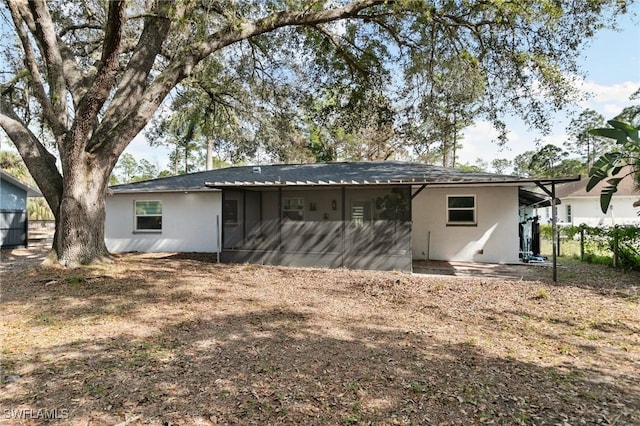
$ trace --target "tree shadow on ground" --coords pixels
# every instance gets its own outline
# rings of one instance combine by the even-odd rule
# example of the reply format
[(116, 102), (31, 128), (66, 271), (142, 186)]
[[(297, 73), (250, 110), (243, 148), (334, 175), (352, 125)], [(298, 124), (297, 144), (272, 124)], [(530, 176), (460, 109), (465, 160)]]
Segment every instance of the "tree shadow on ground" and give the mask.
[(43, 245), (26, 248), (22, 248), (6, 249), (0, 250), (0, 273), (6, 273), (10, 271), (19, 270), (36, 266), (44, 260), (52, 247)]
[[(23, 354), (3, 354), (0, 409), (65, 409), (73, 423), (114, 424), (135, 418), (140, 423), (163, 424), (219, 423), (226, 424), (476, 424), (487, 422), (502, 424), (640, 424), (639, 374), (624, 375), (568, 363), (548, 365), (521, 357), (497, 356), (470, 341), (463, 344), (434, 329), (439, 325), (427, 323), (405, 328), (391, 323), (372, 303), (369, 314), (355, 320), (346, 313), (318, 309), (331, 298), (363, 298), (365, 304), (379, 299), (399, 310), (416, 294), (428, 296), (430, 301), (411, 307), (432, 310), (430, 318), (441, 318), (454, 328), (469, 320), (469, 312), (439, 310), (437, 305), (460, 289), (459, 284), (443, 284), (437, 280), (423, 293), (406, 292), (410, 286), (425, 286), (407, 274), (375, 273), (325, 288), (325, 282), (338, 272), (326, 270), (311, 271), (307, 281), (297, 285), (304, 291), (318, 294), (304, 301), (288, 300), (286, 292), (274, 299), (260, 299), (261, 294), (289, 287), (271, 284), (268, 280), (295, 281), (300, 271), (290, 268), (262, 268), (258, 266), (214, 265), (184, 256), (163, 258), (161, 262), (132, 262), (130, 270), (105, 267), (70, 270), (40, 268), (20, 274), (12, 273), (3, 289), (2, 303), (18, 308), (31, 333), (25, 340), (45, 335), (41, 344), (25, 341)], [(515, 309), (487, 311), (487, 315), (509, 323), (532, 316), (531, 312)], [(608, 329), (629, 333), (635, 330), (622, 324), (602, 322), (592, 324), (595, 331), (606, 333)], [(574, 328), (570, 318), (540, 316), (533, 319), (542, 324), (560, 322)], [(47, 330), (70, 330), (61, 342), (47, 341)], [(492, 284), (464, 294), (472, 301)], [(486, 332), (499, 324), (490, 320), (475, 330)], [(563, 335), (545, 335), (546, 339), (562, 342)], [(233, 304), (242, 302), (242, 312), (234, 311)], [(616, 353), (606, 365), (615, 367)], [(104, 328), (111, 320), (116, 326)]]
[(210, 318), (177, 321), (144, 338), (128, 336), (127, 330), (112, 338), (94, 337), (31, 352), (10, 368), (26, 373), (6, 384), (1, 406), (31, 408), (53, 407), (69, 410), (69, 420), (112, 424), (136, 417), (142, 422), (170, 424), (200, 423), (247, 424), (434, 424), (476, 424), (489, 421), (499, 424), (549, 424), (606, 423), (631, 424), (640, 422), (640, 397), (633, 383), (638, 377), (623, 381), (607, 377), (596, 380), (591, 372), (565, 366), (545, 367), (513, 359), (490, 356), (471, 344), (452, 344), (423, 335), (358, 326), (345, 326), (343, 330), (326, 330), (318, 326), (309, 315), (290, 309), (260, 309), (240, 315), (212, 314)]

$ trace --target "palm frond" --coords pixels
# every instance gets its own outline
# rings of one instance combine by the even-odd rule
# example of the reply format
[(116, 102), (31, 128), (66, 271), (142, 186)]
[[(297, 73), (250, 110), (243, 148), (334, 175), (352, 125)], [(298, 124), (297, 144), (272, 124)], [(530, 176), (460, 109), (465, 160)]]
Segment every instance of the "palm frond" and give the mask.
[(614, 193), (618, 192), (617, 191), (617, 187), (622, 178), (614, 178), (607, 180), (608, 185), (603, 188), (601, 192), (600, 199), (600, 203), (602, 213), (607, 213), (608, 208)]

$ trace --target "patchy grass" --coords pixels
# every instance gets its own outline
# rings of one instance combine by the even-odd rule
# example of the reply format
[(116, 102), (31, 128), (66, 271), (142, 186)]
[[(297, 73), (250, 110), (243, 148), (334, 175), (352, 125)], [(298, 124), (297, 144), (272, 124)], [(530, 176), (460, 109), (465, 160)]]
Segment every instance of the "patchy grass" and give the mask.
[(70, 270), (40, 267), (21, 271), (11, 268), (2, 276), (2, 329), (0, 401), (4, 424), (34, 424), (53, 413), (65, 424), (317, 424), (338, 425), (391, 424), (640, 424), (640, 301), (637, 294), (640, 276), (591, 265), (569, 263), (561, 265), (559, 286), (549, 282), (547, 270), (537, 269), (538, 281), (469, 277), (420, 276), (397, 273), (213, 264), (204, 257), (177, 255), (127, 255), (108, 265)]

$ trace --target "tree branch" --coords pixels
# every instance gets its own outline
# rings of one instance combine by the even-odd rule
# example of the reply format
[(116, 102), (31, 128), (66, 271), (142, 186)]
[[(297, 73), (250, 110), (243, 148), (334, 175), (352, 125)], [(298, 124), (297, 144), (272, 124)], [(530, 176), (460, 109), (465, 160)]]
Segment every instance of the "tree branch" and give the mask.
[(33, 0), (28, 2), (35, 24), (36, 30), (34, 34), (40, 45), (47, 69), (47, 82), (49, 86), (49, 98), (58, 122), (64, 129), (68, 128), (67, 102), (67, 93), (63, 67), (63, 60), (58, 46), (58, 42), (53, 22), (46, 5), (43, 0)]
[(12, 141), (23, 159), (30, 173), (36, 182), (56, 217), (61, 200), (62, 192), (63, 179), (56, 166), (56, 159), (38, 140), (35, 136), (14, 112), (9, 101), (5, 96), (0, 97), (0, 125)]
[(96, 24), (84, 23), (86, 24), (81, 24), (71, 25), (64, 28), (58, 33), (58, 37), (61, 38), (65, 36), (68, 32), (73, 32), (77, 30), (86, 29), (102, 30), (102, 26)]
[(347, 64), (353, 73), (356, 71), (362, 75), (366, 74), (366, 70), (355, 61), (350, 53), (342, 45), (336, 38), (333, 34), (324, 28), (319, 25), (315, 25), (311, 27), (316, 30), (320, 33), (333, 45), (336, 50), (338, 54)]
[(109, 1), (108, 20), (109, 24), (106, 29), (99, 68), (92, 84), (79, 103), (72, 131), (74, 135), (74, 140), (83, 142), (88, 140), (99, 112), (109, 95), (117, 74), (119, 63), (118, 58), (125, 18), (126, 4), (125, 0)]
[(92, 67), (90, 71), (86, 73), (83, 73), (79, 66), (71, 49), (60, 39), (59, 42), (61, 54), (63, 59), (63, 63), (65, 78), (73, 100), (74, 106), (77, 108), (81, 100), (89, 89), (89, 87), (95, 76), (96, 70)]
[[(360, 11), (379, 5), (393, 5), (396, 0), (359, 0), (348, 4), (343, 7), (315, 12), (291, 12), (283, 11), (252, 22), (246, 22), (227, 27), (213, 34), (205, 41), (195, 46), (189, 55), (184, 58), (185, 66), (189, 66), (198, 62), (213, 52), (236, 42), (253, 37), (287, 26), (312, 26), (347, 18), (352, 17), (357, 17)], [(192, 65), (187, 71), (191, 71)]]
[(60, 121), (48, 96), (38, 66), (28, 35), (24, 28), (23, 24), (29, 19), (29, 11), (25, 10), (21, 10), (20, 5), (13, 0), (9, 0), (8, 4), (17, 34), (21, 42), (25, 56), (24, 57), (25, 66), (29, 73), (34, 90), (34, 94), (39, 100), (43, 110), (43, 116), (49, 126), (52, 130), (55, 136), (59, 137), (66, 132), (65, 121)]
[[(71, 49), (67, 46), (62, 38), (64, 32), (58, 36), (58, 44), (63, 61), (63, 67), (66, 84), (71, 93), (75, 107), (86, 92), (95, 73), (95, 69), (85, 75), (79, 67), (74, 54)], [(32, 15), (28, 10), (24, 10), (22, 17), (24, 21), (32, 33), (36, 33), (36, 25)]]
[[(167, 95), (178, 83), (191, 74), (197, 64), (212, 53), (230, 45), (286, 26), (311, 26), (356, 16), (360, 11), (379, 5), (395, 4), (395, 0), (356, 0), (342, 7), (315, 12), (279, 12), (257, 20), (233, 25), (216, 32), (203, 42), (187, 47), (182, 55), (178, 55), (158, 76), (140, 96), (139, 95), (144, 85), (143, 79), (149, 74), (129, 69), (133, 75), (129, 78), (130, 82), (123, 88), (123, 84), (127, 79), (123, 78), (120, 91), (116, 96), (118, 100), (113, 102), (99, 129), (99, 137), (95, 138), (98, 145), (105, 144), (111, 152), (119, 155), (129, 143), (142, 129)], [(149, 49), (147, 45), (148, 50), (139, 60), (155, 58), (160, 46)], [(157, 23), (152, 21), (145, 25), (142, 40), (150, 26)], [(150, 35), (158, 36), (164, 34), (154, 27)], [(118, 117), (117, 111), (131, 111), (124, 117)], [(111, 133), (119, 134), (119, 138), (108, 138)], [(130, 67), (134, 60), (132, 56)], [(96, 145), (91, 149), (97, 149)]]
[[(103, 118), (101, 125), (97, 129), (96, 136), (87, 150), (92, 152), (110, 139), (109, 135), (120, 120), (122, 112), (131, 110), (140, 99), (147, 84), (147, 80), (157, 56), (161, 51), (163, 43), (169, 33), (171, 23), (168, 17), (174, 5), (169, 1), (159, 1), (155, 4), (153, 13), (146, 16), (144, 28), (119, 84), (113, 99)], [(179, 18), (185, 10), (181, 9), (174, 11), (173, 15)]]

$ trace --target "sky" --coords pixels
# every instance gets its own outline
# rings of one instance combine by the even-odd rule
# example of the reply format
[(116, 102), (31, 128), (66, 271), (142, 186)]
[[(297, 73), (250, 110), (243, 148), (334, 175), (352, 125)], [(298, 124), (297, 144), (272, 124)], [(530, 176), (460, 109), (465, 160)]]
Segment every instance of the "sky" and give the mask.
[(511, 160), (517, 155), (529, 150), (536, 150), (536, 140), (543, 146), (549, 143), (562, 147), (563, 143), (568, 140), (566, 129), (571, 120), (586, 109), (592, 109), (604, 116), (608, 120), (620, 113), (624, 108), (639, 102), (629, 100), (629, 96), (640, 88), (640, 15), (640, 5), (636, 2), (633, 7), (635, 18), (628, 14), (618, 21), (619, 31), (603, 30), (593, 39), (580, 56), (579, 65), (587, 78), (579, 80), (579, 88), (590, 96), (571, 110), (555, 114), (552, 119), (552, 132), (546, 136), (530, 130), (519, 120), (511, 117), (505, 120), (510, 131), (508, 144), (502, 149), (496, 144), (491, 142), (498, 135), (489, 122), (480, 121), (464, 131), (463, 147), (459, 152), (459, 163), (475, 164), (478, 158), (490, 163), (493, 159), (502, 158)]

